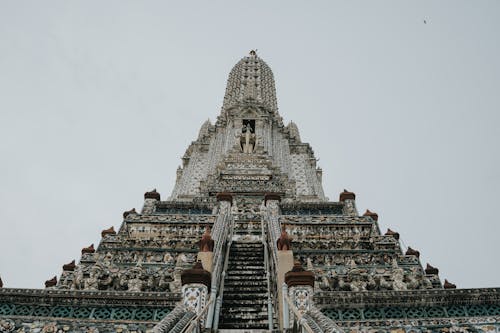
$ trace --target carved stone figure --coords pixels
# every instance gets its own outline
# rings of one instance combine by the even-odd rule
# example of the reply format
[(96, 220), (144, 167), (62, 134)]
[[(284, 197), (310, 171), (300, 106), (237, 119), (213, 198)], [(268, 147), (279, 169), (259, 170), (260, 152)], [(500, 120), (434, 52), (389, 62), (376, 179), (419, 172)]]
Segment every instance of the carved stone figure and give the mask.
[(376, 283), (379, 290), (391, 290), (393, 287), (392, 283), (388, 282), (384, 276), (382, 275), (377, 275), (375, 278)]
[(241, 136), (241, 142), (243, 153), (250, 154), (253, 152), (255, 144), (255, 135), (252, 131), (250, 124), (246, 124), (246, 125), (242, 130), (243, 134)]
[(418, 275), (418, 280), (419, 278), (420, 282), (421, 289), (432, 289), (433, 287), (432, 283), (426, 276), (422, 275)]
[(407, 290), (407, 286), (405, 282), (403, 281), (404, 279), (404, 270), (401, 268), (396, 268), (395, 270), (394, 268), (392, 275), (393, 283), (392, 285), (394, 290)]
[(323, 275), (319, 284), (320, 289), (327, 291), (331, 290), (330, 282), (327, 276)]
[(0, 332), (13, 332), (15, 328), (15, 324), (13, 320), (9, 319), (0, 319)]
[(350, 291), (350, 284), (345, 281), (345, 278), (339, 276), (338, 279), (338, 284), (339, 290), (344, 291)]
[(367, 276), (366, 289), (369, 290), (376, 290), (377, 288), (377, 282), (375, 280), (373, 275), (372, 274), (368, 274)]
[(174, 260), (173, 256), (169, 253), (171, 252), (166, 252), (163, 257), (163, 261), (164, 263), (173, 264)]
[(86, 279), (84, 281), (84, 289), (87, 290), (98, 290), (99, 286), (99, 278), (101, 271), (101, 269), (96, 265), (91, 268), (90, 272), (90, 276)]
[(73, 274), (73, 279), (71, 287), (71, 289), (76, 289), (78, 290), (83, 289), (84, 285), (84, 281), (83, 268), (81, 265), (77, 265)]
[(412, 269), (411, 269), (405, 277), (406, 285), (407, 289), (417, 289), (419, 288), (421, 283), (420, 282), (418, 279), (419, 274), (418, 273), (414, 268)]
[(128, 278), (124, 271), (123, 273), (118, 273), (115, 277), (113, 283), (113, 289), (118, 291), (122, 290), (123, 291), (128, 289)]
[(136, 292), (140, 292), (142, 289), (143, 285), (143, 281), (141, 280), (142, 270), (140, 266), (135, 266), (130, 272), (130, 278), (128, 281), (128, 291)]
[(356, 292), (362, 291), (366, 291), (366, 283), (364, 282), (359, 274), (355, 274), (353, 275), (352, 276), (352, 280), (350, 284), (350, 290)]

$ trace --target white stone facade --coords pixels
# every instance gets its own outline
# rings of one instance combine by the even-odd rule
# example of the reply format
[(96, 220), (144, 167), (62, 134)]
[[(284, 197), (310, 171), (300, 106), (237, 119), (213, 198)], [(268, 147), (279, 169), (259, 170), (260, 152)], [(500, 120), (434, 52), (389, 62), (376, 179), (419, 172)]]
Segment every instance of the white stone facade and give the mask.
[[(264, 61), (255, 55), (251, 55), (239, 61), (230, 72), (221, 113), (214, 125), (207, 121), (201, 127), (198, 138), (188, 148), (183, 158), (183, 165), (179, 170), (176, 184), (169, 200), (178, 201), (190, 200), (203, 195), (201, 182), (211, 177), (218, 177), (230, 155), (233, 160), (244, 154), (242, 146), (245, 123), (250, 123), (254, 140), (252, 155), (257, 159), (269, 161), (270, 167), (296, 185), (290, 197), (284, 199), (291, 200), (325, 201), (321, 180), (321, 172), (317, 171), (316, 160), (310, 145), (301, 142), (299, 131), (294, 122), (285, 127), (277, 110), (275, 86), (272, 71)], [(251, 171), (242, 169), (241, 174), (251, 174)]]

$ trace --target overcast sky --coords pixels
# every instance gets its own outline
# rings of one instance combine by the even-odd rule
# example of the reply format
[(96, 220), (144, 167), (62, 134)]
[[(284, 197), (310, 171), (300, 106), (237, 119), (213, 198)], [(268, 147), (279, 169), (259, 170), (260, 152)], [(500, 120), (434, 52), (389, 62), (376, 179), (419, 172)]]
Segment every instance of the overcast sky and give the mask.
[(99, 242), (101, 229), (120, 226), (122, 211), (142, 207), (144, 191), (157, 188), (166, 200), (172, 189), (179, 160), (207, 117), (213, 121), (219, 113), (229, 70), (252, 48), (269, 64), (275, 75), (279, 109), (286, 122), (296, 121), (303, 141), (311, 144), (324, 171), (324, 190), (333, 201), (344, 188), (356, 192), (360, 214), (367, 208), (379, 213), (382, 232), (389, 227), (400, 232), (403, 243), (421, 251), (423, 264), (429, 262), (440, 269), (440, 275), (461, 287), (500, 287), (500, 220), (498, 216), (500, 195), (500, 1), (281, 1), (209, 1), (168, 3), (164, 1), (0, 1), (0, 8), (0, 275), (6, 287), (41, 288), (45, 280), (61, 273), (61, 265), (79, 257), (81, 248)]

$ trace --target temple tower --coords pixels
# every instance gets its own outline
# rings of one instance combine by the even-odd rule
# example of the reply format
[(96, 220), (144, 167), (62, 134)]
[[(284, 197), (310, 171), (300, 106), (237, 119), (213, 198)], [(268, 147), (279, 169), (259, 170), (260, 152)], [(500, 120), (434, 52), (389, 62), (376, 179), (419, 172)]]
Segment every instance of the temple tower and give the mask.
[(419, 250), (401, 247), (398, 232), (391, 230), (381, 234), (377, 214), (368, 210), (363, 214), (359, 214), (354, 193), (344, 189), (336, 202), (324, 197), (321, 170), (309, 144), (302, 142), (297, 125), (291, 122), (285, 126), (278, 112), (274, 76), (269, 66), (253, 51), (237, 63), (230, 72), (220, 114), (213, 125), (209, 120), (202, 124), (197, 138), (187, 148), (177, 172), (175, 187), (166, 201), (155, 189), (145, 192), (143, 208), (124, 211), (122, 224), (117, 231), (112, 227), (102, 230), (100, 244), (82, 247), (80, 261), (72, 260), (62, 266), (62, 273), (47, 280), (44, 289), (10, 289), (0, 281), (0, 332), (150, 332), (251, 331), (364, 332), (408, 333), (413, 332), (499, 332), (500, 289), (456, 289), (455, 285), (438, 277), (439, 270), (431, 265), (422, 266)]
[(197, 139), (188, 148), (182, 159), (183, 163), (177, 174), (177, 181), (170, 199), (176, 201), (201, 200), (220, 192), (256, 193), (279, 192), (285, 201), (289, 202), (298, 200), (316, 202), (325, 201), (321, 180), (321, 170), (317, 166), (313, 151), (309, 144), (301, 142), (297, 127), (294, 123), (284, 126), (282, 118), (278, 112), (273, 73), (267, 64), (253, 52), (242, 59), (234, 66), (229, 75), (221, 113), (213, 125), (208, 121), (202, 125)]

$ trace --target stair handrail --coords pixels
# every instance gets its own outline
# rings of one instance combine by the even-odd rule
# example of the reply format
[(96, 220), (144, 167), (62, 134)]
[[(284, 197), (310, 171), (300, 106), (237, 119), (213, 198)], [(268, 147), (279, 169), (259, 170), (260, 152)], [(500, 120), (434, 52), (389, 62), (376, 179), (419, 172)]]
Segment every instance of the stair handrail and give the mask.
[[(262, 220), (262, 224), (263, 238), (267, 243), (268, 255), (267, 257), (271, 260), (268, 263), (268, 269), (270, 277), (268, 288), (269, 292), (273, 291), (274, 293), (271, 295), (277, 295), (278, 289), (276, 278), (278, 273), (277, 269), (278, 267), (278, 256), (277, 241), (279, 237), (280, 233), (280, 225), (279, 218), (270, 213), (270, 207), (264, 206), (263, 209)], [(274, 309), (275, 313), (279, 313), (279, 302), (276, 298), (274, 304)]]
[[(289, 295), (283, 295), (289, 308), (291, 309), (293, 314), (298, 318), (297, 323), (299, 326), (299, 332), (301, 331), (300, 326), (304, 327), (305, 330), (309, 333), (315, 333), (314, 331), (307, 322), (307, 321), (300, 312), (295, 306), (288, 296)], [(284, 310), (288, 311), (289, 310), (285, 308)]]
[(226, 247), (225, 251), (223, 268), (220, 278), (220, 281), (216, 305), (213, 325), (213, 330), (217, 330), (219, 321), (220, 312), (220, 308), (223, 300), (223, 294), (224, 288), (225, 278), (227, 271), (229, 260), (229, 256), (230, 250), (233, 240), (233, 229), (232, 224), (228, 234), (229, 236), (226, 243)]
[(187, 322), (185, 326), (181, 329), (180, 333), (188, 333), (192, 332), (194, 328), (197, 328), (197, 331), (199, 331), (199, 326), (198, 324), (211, 305), (211, 304), (215, 303), (213, 299), (209, 299), (207, 303), (197, 316), (193, 317), (189, 322)]
[(271, 214), (270, 207), (266, 206), (264, 210), (263, 219), (264, 219), (263, 224), (263, 231), (264, 229), (264, 225), (268, 226), (267, 227), (267, 236), (266, 238), (269, 246), (270, 252), (272, 259), (272, 268), (276, 269), (278, 264), (278, 255), (277, 242), (280, 236), (281, 225), (278, 216)]
[(221, 280), (221, 275), (223, 267), (223, 260), (225, 260), (225, 252), (228, 239), (232, 239), (232, 234), (234, 218), (231, 213), (231, 207), (225, 207), (225, 211), (220, 212), (214, 224), (212, 235), (215, 243), (214, 245), (213, 258), (211, 284), (211, 288), (210, 298), (213, 302), (211, 303), (207, 313), (206, 328), (212, 328), (215, 311), (216, 300), (219, 289), (219, 285)]
[(272, 293), (273, 285), (271, 281), (271, 277), (275, 275), (275, 270), (271, 266), (269, 262), (269, 252), (267, 244), (267, 233), (264, 226), (265, 220), (261, 218), (261, 227), (262, 237), (261, 241), (264, 248), (264, 266), (266, 271), (267, 293), (267, 301), (268, 323), (268, 329), (273, 331), (273, 317), (272, 296), (270, 296), (276, 293)]

